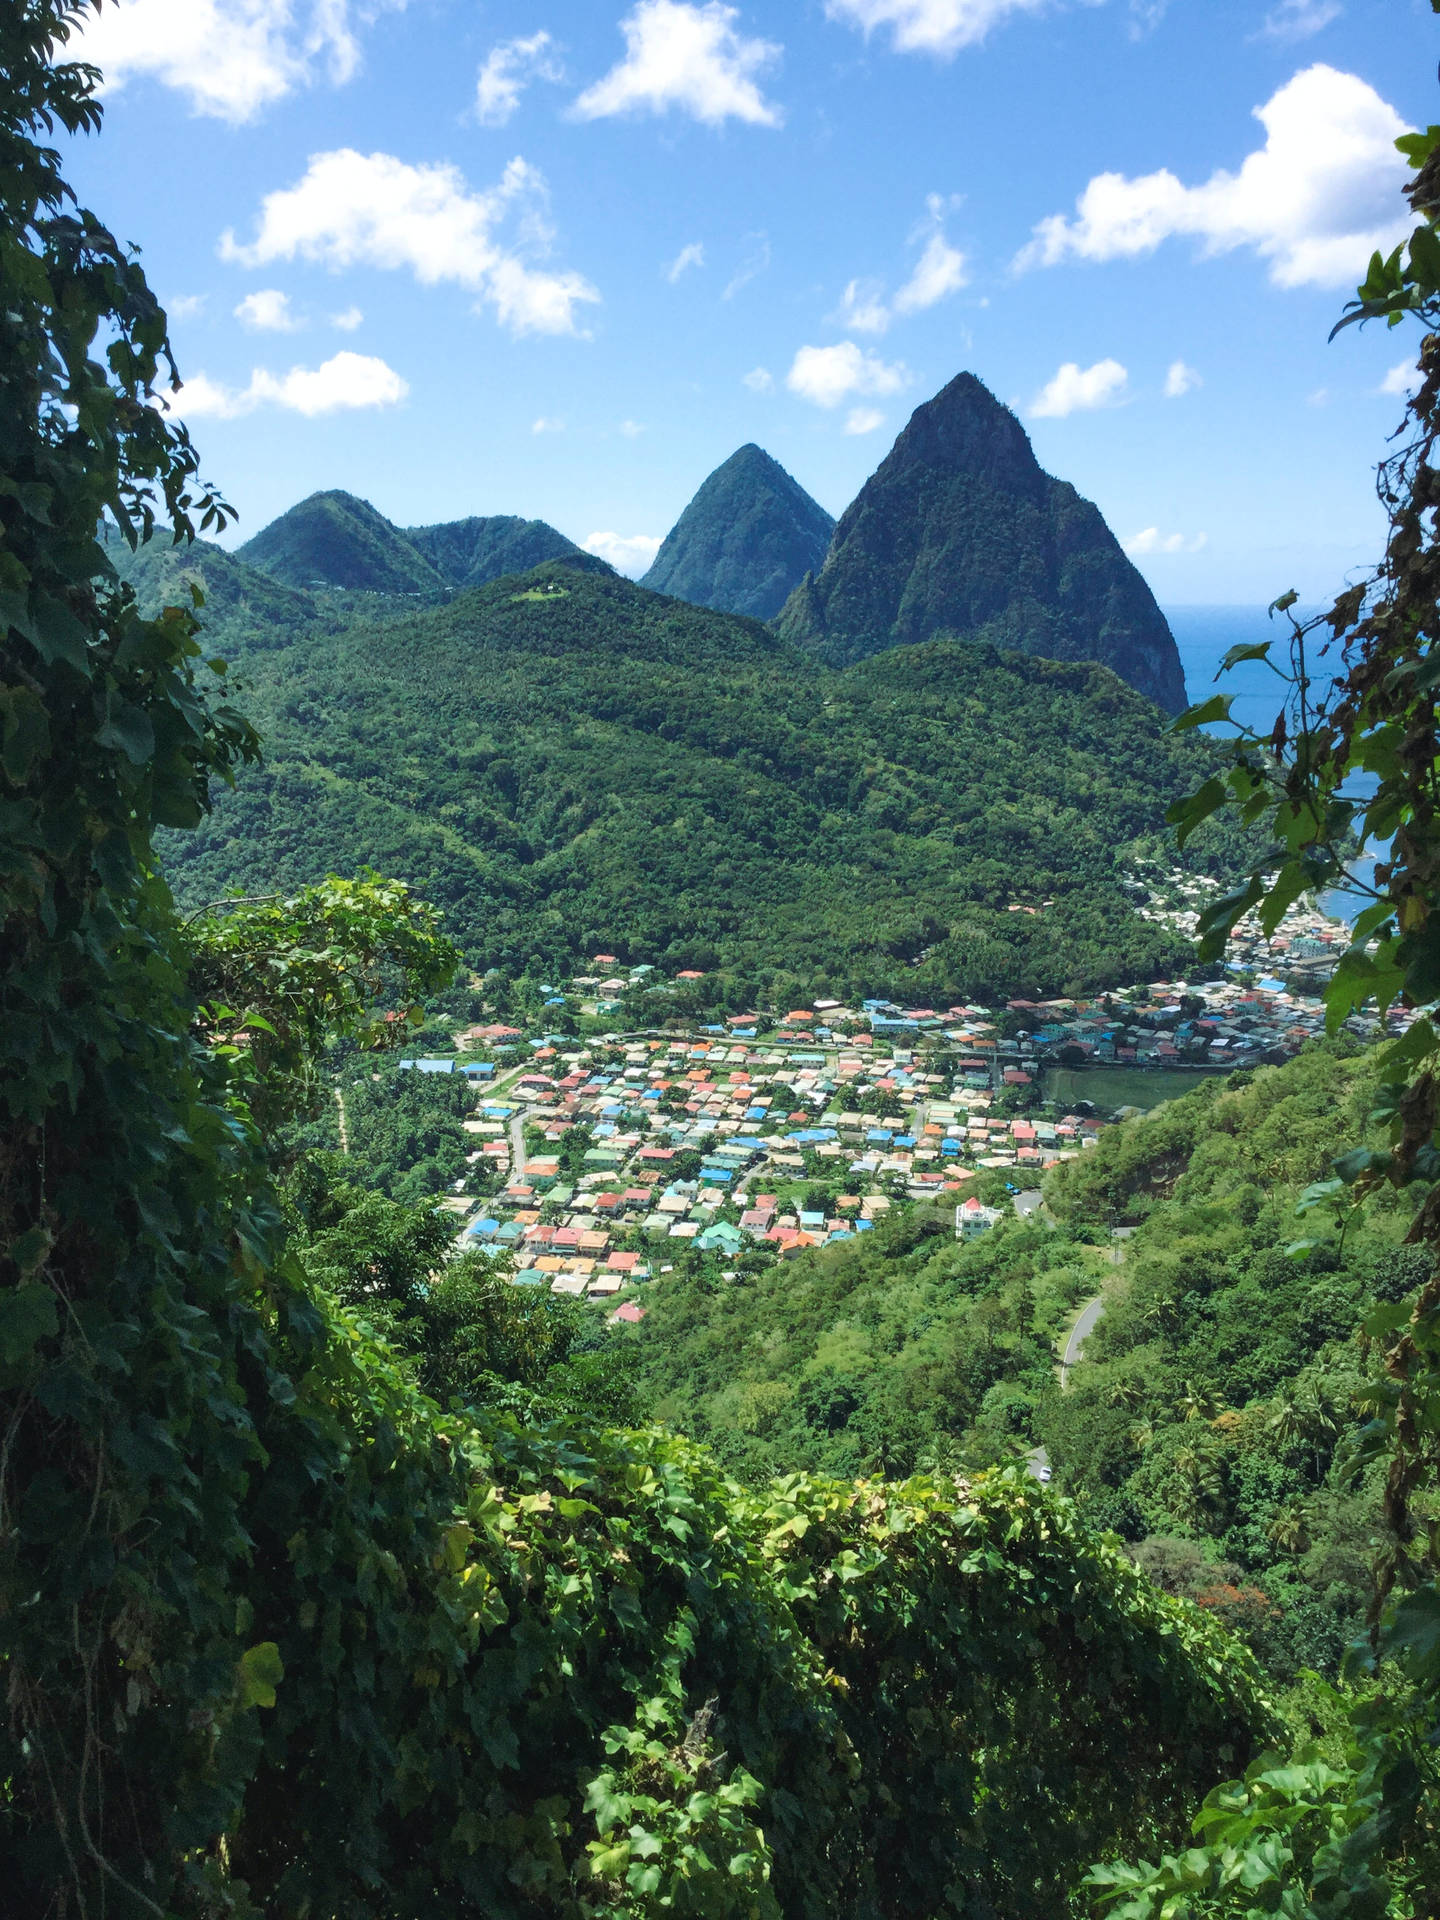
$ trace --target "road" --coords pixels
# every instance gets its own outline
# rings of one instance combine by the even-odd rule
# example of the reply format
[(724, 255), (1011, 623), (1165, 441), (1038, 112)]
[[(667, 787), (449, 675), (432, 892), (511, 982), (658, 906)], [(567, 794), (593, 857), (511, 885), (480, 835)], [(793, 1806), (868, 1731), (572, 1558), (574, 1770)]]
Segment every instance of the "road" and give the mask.
[(1069, 1371), (1079, 1360), (1085, 1342), (1105, 1310), (1104, 1296), (1096, 1296), (1083, 1307), (1069, 1335), (1061, 1361), (1061, 1388), (1065, 1388)]
[(525, 1167), (524, 1121), (522, 1114), (518, 1113), (510, 1121), (511, 1166), (510, 1177), (511, 1183), (518, 1183), (523, 1178)]

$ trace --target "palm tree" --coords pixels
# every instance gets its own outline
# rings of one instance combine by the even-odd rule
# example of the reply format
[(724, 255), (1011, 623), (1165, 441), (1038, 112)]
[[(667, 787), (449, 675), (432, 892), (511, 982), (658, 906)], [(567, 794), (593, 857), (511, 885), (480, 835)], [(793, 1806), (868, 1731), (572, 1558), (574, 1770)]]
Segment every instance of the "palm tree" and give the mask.
[(1216, 1403), (1214, 1396), (1204, 1389), (1198, 1387), (1191, 1381), (1186, 1381), (1185, 1391), (1177, 1405), (1176, 1412), (1184, 1422), (1191, 1423), (1210, 1419), (1215, 1411)]
[(1300, 1401), (1292, 1395), (1281, 1394), (1275, 1402), (1267, 1423), (1268, 1430), (1274, 1434), (1283, 1446), (1289, 1446), (1302, 1439), (1305, 1433), (1305, 1410)]
[(1283, 1552), (1296, 1555), (1305, 1552), (1311, 1543), (1305, 1510), (1300, 1503), (1294, 1503), (1287, 1507), (1277, 1508), (1266, 1528), (1266, 1537)]

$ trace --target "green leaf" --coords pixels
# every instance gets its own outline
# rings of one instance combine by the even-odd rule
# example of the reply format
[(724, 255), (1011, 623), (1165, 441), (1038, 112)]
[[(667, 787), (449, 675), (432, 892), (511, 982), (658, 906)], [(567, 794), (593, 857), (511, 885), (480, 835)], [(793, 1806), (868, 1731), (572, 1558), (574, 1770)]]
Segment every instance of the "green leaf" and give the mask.
[(1440, 1044), (1440, 1040), (1428, 1018), (1420, 1017), (1414, 1021), (1405, 1034), (1385, 1048), (1379, 1057), (1382, 1070), (1388, 1074), (1392, 1069), (1410, 1068), (1436, 1051)]
[(155, 738), (153, 723), (144, 711), (123, 701), (117, 701), (111, 707), (109, 718), (96, 734), (97, 744), (120, 750), (136, 766), (144, 765), (154, 756)]
[(1399, 1659), (1413, 1679), (1422, 1683), (1433, 1679), (1440, 1670), (1440, 1591), (1428, 1584), (1406, 1595), (1382, 1633), (1382, 1649), (1392, 1657)]
[(1223, 657), (1216, 678), (1241, 663), (1251, 661), (1263, 661), (1269, 664), (1268, 656), (1273, 640), (1260, 643), (1245, 643), (1230, 647)]
[(1171, 733), (1180, 733), (1191, 730), (1219, 721), (1228, 721), (1230, 717), (1230, 707), (1236, 695), (1212, 695), (1203, 702), (1188, 708), (1169, 723), (1167, 731)]
[(1378, 971), (1375, 963), (1364, 950), (1353, 946), (1342, 955), (1324, 993), (1327, 1029), (1334, 1033), (1357, 1005), (1361, 1005), (1374, 989)]
[(257, 1707), (272, 1708), (276, 1702), (276, 1689), (284, 1677), (284, 1668), (275, 1642), (263, 1642), (247, 1650), (237, 1664), (236, 1693), (237, 1704), (242, 1711)]
[(62, 602), (38, 594), (31, 603), (30, 633), (36, 650), (46, 665), (61, 661), (88, 675), (90, 668), (87, 628)]
[(1166, 821), (1176, 828), (1178, 842), (1182, 847), (1194, 831), (1226, 802), (1227, 796), (1226, 788), (1220, 780), (1212, 777), (1193, 795), (1184, 800), (1173, 803), (1167, 810)]
[(1440, 290), (1440, 237), (1427, 225), (1421, 225), (1413, 231), (1409, 245), (1409, 263), (1411, 274), (1423, 292), (1428, 294)]
[(0, 738), (0, 765), (14, 785), (21, 785), (27, 780), (36, 761), (50, 750), (50, 733), (48, 713), (40, 696), (27, 687), (0, 688), (0, 723), (4, 724)]
[(48, 1286), (38, 1282), (27, 1282), (16, 1287), (0, 1290), (0, 1363), (14, 1367), (27, 1361), (41, 1340), (52, 1337), (58, 1332), (59, 1320), (56, 1296)]
[(1331, 1161), (1335, 1176), (1347, 1186), (1353, 1185), (1363, 1178), (1388, 1171), (1392, 1164), (1392, 1156), (1385, 1151), (1363, 1147), (1357, 1147)]

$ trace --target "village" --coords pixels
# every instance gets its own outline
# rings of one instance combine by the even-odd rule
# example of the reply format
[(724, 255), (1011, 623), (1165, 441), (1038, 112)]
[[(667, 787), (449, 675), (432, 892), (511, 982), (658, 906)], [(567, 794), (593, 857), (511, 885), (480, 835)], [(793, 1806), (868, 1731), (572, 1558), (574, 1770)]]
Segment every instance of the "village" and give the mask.
[[(1025, 1215), (1039, 1206), (1039, 1182), (1049, 1166), (1093, 1147), (1103, 1131), (1217, 1073), (1286, 1059), (1325, 1030), (1318, 989), (1348, 937), (1344, 924), (1312, 908), (1294, 908), (1269, 941), (1252, 921), (1238, 929), (1222, 980), (1155, 982), (1091, 1001), (1014, 999), (1001, 1009), (908, 1007), (875, 999), (850, 1007), (825, 999), (778, 1016), (743, 1014), (666, 1031), (533, 1034), (498, 1022), (456, 1032), (456, 1056), (401, 1062), (418, 1071), (467, 1073), (477, 1086), (468, 1175), (441, 1204), (457, 1216), (457, 1248), (504, 1257), (516, 1283), (612, 1303), (629, 1319), (644, 1316), (634, 1290), (706, 1255), (724, 1275), (865, 1234), (898, 1211), (937, 1201), (953, 1208), (957, 1238), (988, 1231), (1008, 1208)], [(654, 992), (655, 968), (622, 969), (613, 955), (596, 955), (589, 972), (554, 987), (546, 1006), (574, 1008), (593, 1029), (639, 980)], [(1193, 933), (1205, 882), (1159, 913)], [(1345, 1024), (1361, 1040), (1380, 1035), (1379, 1019), (1360, 1014)]]

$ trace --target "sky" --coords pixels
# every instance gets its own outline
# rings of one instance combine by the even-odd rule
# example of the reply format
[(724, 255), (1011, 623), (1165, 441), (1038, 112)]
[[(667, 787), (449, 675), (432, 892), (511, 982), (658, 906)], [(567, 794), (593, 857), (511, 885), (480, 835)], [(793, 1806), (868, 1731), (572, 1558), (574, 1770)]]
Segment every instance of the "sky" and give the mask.
[(1320, 601), (1379, 553), (1373, 470), (1400, 418), (1417, 340), (1408, 329), (1328, 332), (1375, 248), (1395, 246), (1407, 230), (1395, 136), (1436, 119), (1440, 25), (1426, 0), (467, 0), (110, 0), (78, 44), (106, 75), (104, 131), (66, 153), (76, 191), (142, 258), (167, 308), (184, 387), (173, 399), (240, 520), (232, 545), (314, 490), (342, 486), (405, 526), (492, 512), (538, 517), (637, 575), (704, 477), (746, 440), (759, 443), (837, 516), (880, 462), (913, 408), (966, 368), (1020, 414), (1043, 465), (1094, 499), (1165, 605), (1265, 602), (1289, 588)]

